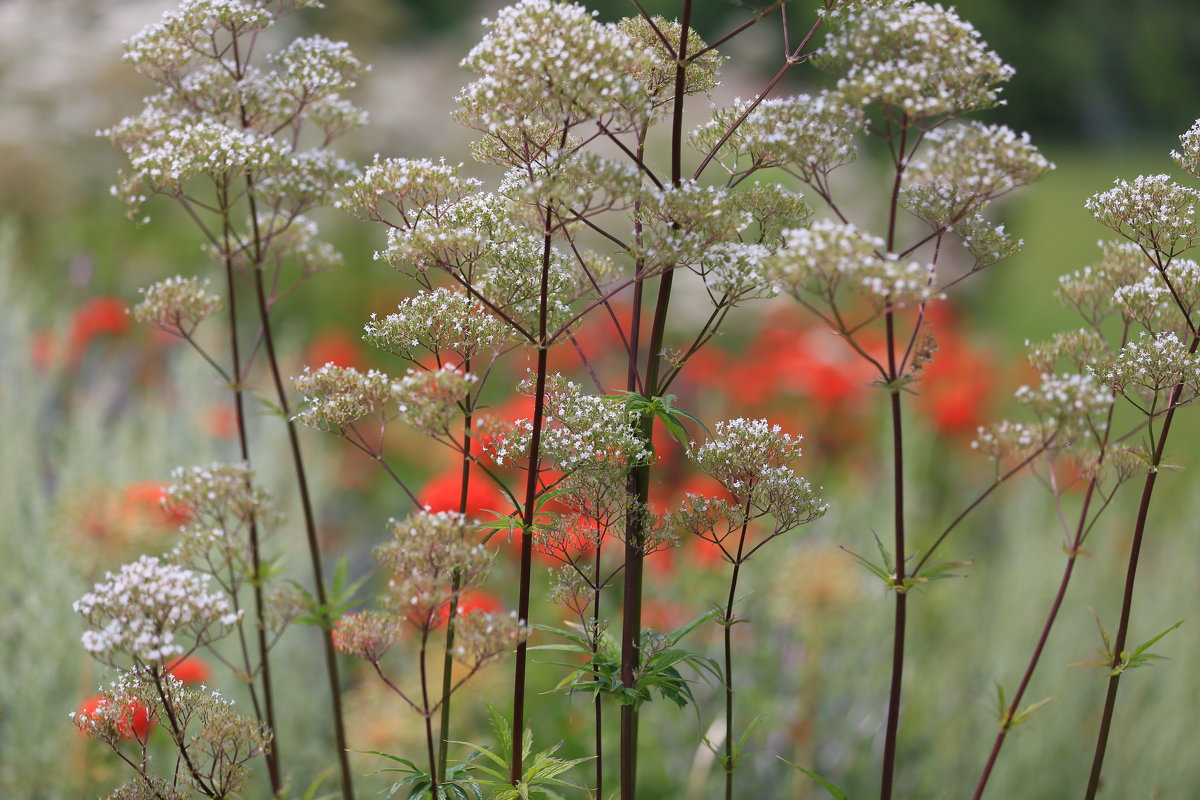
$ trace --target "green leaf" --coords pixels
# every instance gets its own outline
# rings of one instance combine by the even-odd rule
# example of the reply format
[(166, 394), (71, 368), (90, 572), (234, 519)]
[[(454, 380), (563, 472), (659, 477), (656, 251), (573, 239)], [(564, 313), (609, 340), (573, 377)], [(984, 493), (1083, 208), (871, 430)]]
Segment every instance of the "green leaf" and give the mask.
[(827, 780), (818, 775), (812, 771), (780, 757), (778, 758), (798, 770), (828, 791), (835, 800), (848, 800), (848, 794)]
[(1122, 651), (1120, 663), (1111, 670), (1110, 674), (1114, 676), (1120, 674), (1126, 670), (1150, 665), (1151, 660), (1157, 660), (1165, 658), (1148, 652), (1149, 648), (1170, 633), (1177, 629), (1183, 624), (1184, 620), (1180, 620), (1139, 646), (1130, 655)]

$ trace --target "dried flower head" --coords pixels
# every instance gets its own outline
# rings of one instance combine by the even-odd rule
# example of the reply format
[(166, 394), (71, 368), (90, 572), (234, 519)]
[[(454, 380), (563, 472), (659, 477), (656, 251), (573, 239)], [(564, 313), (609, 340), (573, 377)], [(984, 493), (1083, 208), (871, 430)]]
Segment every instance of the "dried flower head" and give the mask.
[(340, 652), (378, 664), (400, 635), (404, 623), (402, 618), (390, 613), (367, 610), (343, 616), (336, 624), (331, 633), (335, 647)]
[(508, 614), (497, 614), (482, 612), (472, 612), (464, 615), (459, 619), (454, 650), (454, 658), (467, 666), (473, 671), (502, 659), (514, 651), (517, 645), (528, 638), (531, 629), (522, 621), (517, 619), (515, 611)]
[(388, 602), (393, 610), (421, 630), (431, 630), (439, 624), (441, 609), (454, 595), (453, 581), (457, 578), (459, 591), (463, 591), (480, 585), (486, 576), (494, 554), (481, 545), (469, 541), (465, 536), (467, 521), (463, 515), (452, 512), (418, 512), (404, 521), (390, 521), (393, 540), (375, 548), (375, 558), (391, 575), (388, 586)]
[(471, 392), (478, 380), (475, 375), (463, 372), (450, 365), (446, 365), (438, 370), (424, 370), (410, 369), (397, 384), (396, 395), (401, 405), (401, 419), (426, 435), (458, 446), (450, 427), (463, 418), (463, 409), (467, 406)]

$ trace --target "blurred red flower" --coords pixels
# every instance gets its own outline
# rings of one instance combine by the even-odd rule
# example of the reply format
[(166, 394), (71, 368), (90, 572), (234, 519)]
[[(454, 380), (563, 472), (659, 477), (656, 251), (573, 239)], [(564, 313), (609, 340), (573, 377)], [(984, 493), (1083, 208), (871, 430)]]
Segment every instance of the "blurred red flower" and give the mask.
[(358, 338), (339, 327), (331, 326), (322, 329), (310, 344), (303, 360), (304, 365), (317, 369), (329, 363), (342, 367), (362, 368), (364, 360)]
[(182, 505), (175, 504), (167, 506), (163, 501), (167, 499), (166, 484), (150, 481), (129, 483), (124, 487), (122, 497), (122, 516), (130, 521), (143, 520), (164, 526), (176, 527), (188, 521), (191, 516), (190, 511)]
[(176, 678), (186, 684), (206, 683), (210, 680), (211, 670), (208, 664), (198, 657), (191, 656), (180, 659), (167, 666), (167, 670)]
[[(417, 500), (421, 507), (432, 512), (447, 511), (459, 512), (461, 505), (461, 469), (451, 469), (430, 478), (417, 493)], [(466, 510), (466, 516), (474, 518), (490, 518), (489, 510), (502, 512), (511, 504), (485, 475), (473, 474), (468, 484)]]
[[(128, 700), (126, 713), (121, 716), (117, 724), (118, 735), (124, 739), (136, 739), (141, 742), (145, 742), (152, 724), (149, 709), (138, 700)], [(77, 716), (89, 717), (95, 715), (109, 702), (109, 698), (102, 695), (96, 695), (83, 700), (77, 712)]]
[(76, 362), (92, 339), (98, 335), (104, 334), (118, 336), (127, 333), (130, 323), (125, 302), (119, 298), (108, 296), (99, 296), (87, 300), (75, 313), (72, 320), (68, 343), (70, 361)]

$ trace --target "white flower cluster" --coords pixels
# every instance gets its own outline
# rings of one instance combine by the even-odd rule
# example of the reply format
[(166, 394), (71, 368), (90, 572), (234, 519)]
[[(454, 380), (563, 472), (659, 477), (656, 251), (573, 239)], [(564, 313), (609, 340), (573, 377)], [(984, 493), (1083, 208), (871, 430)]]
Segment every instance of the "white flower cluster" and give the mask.
[(1200, 120), (1197, 120), (1186, 132), (1179, 137), (1181, 146), (1179, 150), (1172, 150), (1171, 156), (1181, 168), (1196, 177), (1200, 177)]
[(562, 151), (556, 149), (546, 153), (537, 163), (508, 170), (497, 191), (518, 205), (527, 227), (542, 234), (552, 233), (557, 223), (550, 221), (551, 229), (547, 231), (546, 210), (552, 210), (558, 225), (583, 225), (580, 221), (610, 211), (622, 211), (630, 209), (642, 195), (642, 176), (636, 165), (607, 158), (586, 150)]
[(647, 119), (651, 109), (646, 90), (634, 75), (652, 69), (654, 54), (614, 25), (600, 23), (581, 5), (550, 0), (523, 0), (500, 10), (494, 20), (483, 20), (487, 33), (462, 61), (463, 67), (481, 76), (462, 89), (457, 99), (460, 106), (459, 119), (476, 130), (520, 141), (520, 127), (542, 119), (561, 129), (594, 119), (616, 130), (627, 130)]
[(281, 67), (282, 73), (279, 88), (298, 100), (316, 95), (328, 95), (355, 88), (357, 76), (368, 69), (353, 55), (346, 42), (335, 42), (317, 35), (310, 37), (296, 39), (282, 51), (268, 55), (267, 60)]
[(854, 225), (830, 220), (819, 220), (810, 227), (784, 231), (784, 245), (770, 262), (774, 275), (784, 289), (795, 296), (805, 293), (813, 294), (829, 302), (834, 302), (840, 288), (846, 287), (864, 297), (878, 310), (924, 301), (935, 296), (935, 266), (915, 261), (904, 263), (889, 253), (881, 255), (886, 246), (882, 239), (859, 231)]
[[(480, 180), (459, 177), (459, 166), (449, 165), (443, 160), (436, 163), (428, 159), (381, 158), (377, 153), (371, 164), (357, 177), (337, 186), (343, 197), (334, 205), (362, 218), (375, 221), (385, 221), (398, 227), (410, 228), (426, 218), (438, 221), (447, 209), (481, 187)], [(388, 206), (396, 212), (394, 218), (387, 218), (380, 206)]]
[(1038, 449), (1047, 445), (1054, 435), (1054, 428), (1043, 423), (1035, 426), (1004, 420), (991, 426), (979, 426), (976, 438), (970, 443), (972, 449), (995, 461), (1005, 458), (1026, 459)]
[(632, 250), (633, 256), (643, 259), (649, 271), (699, 264), (714, 245), (734, 240), (755, 221), (737, 200), (737, 194), (712, 186), (703, 186), (694, 181), (688, 181), (678, 186), (671, 185), (646, 192), (639, 212), (642, 225), (640, 241)]
[(400, 416), (402, 420), (428, 436), (455, 441), (450, 428), (458, 421), (462, 419), (469, 395), (478, 381), (477, 376), (460, 370), (448, 364), (437, 370), (424, 370), (410, 369), (395, 387), (396, 397), (400, 404)]
[(774, 182), (765, 184), (755, 181), (752, 185), (733, 193), (731, 199), (734, 206), (752, 217), (758, 229), (757, 236), (747, 236), (744, 232), (740, 237), (741, 241), (750, 241), (768, 246), (774, 253), (783, 243), (783, 231), (804, 226), (811, 218), (814, 212), (802, 195), (791, 191)]
[[(583, 394), (581, 385), (564, 379), (558, 374), (547, 379), (545, 406), (539, 449), (542, 465), (554, 464), (556, 468), (568, 473), (580, 470), (615, 470), (623, 472), (633, 465), (647, 463), (652, 454), (647, 443), (643, 441), (637, 429), (638, 419), (631, 415), (622, 397)], [(492, 438), (491, 452), (497, 463), (514, 467), (529, 456), (534, 429), (532, 419), (520, 419), (509, 430)], [(533, 383), (530, 377), (518, 387), (527, 394), (532, 391)]]
[[(813, 96), (805, 95), (765, 100), (758, 105), (722, 144), (719, 152), (729, 158), (724, 167), (732, 174), (738, 174), (738, 160), (746, 162), (747, 169), (782, 166), (807, 183), (821, 183), (832, 170), (853, 160), (857, 154), (852, 140), (864, 127), (864, 115), (861, 110), (848, 104), (838, 92), (826, 92)], [(690, 137), (692, 145), (704, 151), (710, 151), (746, 111), (750, 102), (737, 99), (730, 106), (714, 110), (713, 119), (695, 130)]]
[(1031, 365), (1041, 373), (1053, 373), (1058, 362), (1064, 362), (1081, 372), (1091, 365), (1095, 364), (1109, 355), (1109, 348), (1104, 338), (1090, 328), (1082, 328), (1074, 331), (1056, 333), (1049, 342), (1034, 344), (1027, 340), (1026, 345), (1028, 349), (1027, 357)]
[(188, 179), (202, 175), (223, 178), (270, 170), (291, 155), (291, 145), (211, 119), (185, 119), (151, 107), (138, 116), (128, 118), (100, 134), (110, 138), (129, 155), (135, 173), (124, 180), (119, 193), (135, 209), (139, 193), (147, 190), (177, 196), (183, 194), (183, 185)]
[(1148, 277), (1141, 281), (1120, 287), (1113, 293), (1112, 302), (1123, 318), (1137, 323), (1154, 333), (1170, 326), (1179, 319), (1169, 290), (1160, 278)]
[(906, 168), (906, 204), (920, 217), (936, 227), (951, 226), (977, 213), (994, 199), (1022, 186), (1032, 183), (1054, 167), (1031, 143), (1027, 133), (1019, 135), (1005, 126), (972, 122), (936, 128), (925, 135), (926, 145)]
[(427, 355), (456, 354), (462, 363), (502, 348), (511, 340), (512, 332), (504, 322), (495, 316), (478, 300), (463, 292), (444, 288), (421, 291), (401, 301), (396, 311), (381, 320), (374, 313), (364, 328), (364, 339), (380, 349), (416, 363)]
[(254, 482), (253, 473), (245, 463), (226, 464), (215, 462), (209, 465), (175, 468), (163, 504), (187, 518), (181, 528), (185, 541), (172, 553), (175, 559), (194, 564), (203, 563), (213, 547), (223, 554), (221, 564), (245, 565), (249, 555), (250, 544), (246, 533), (250, 525), (257, 525), (261, 531), (270, 530), (279, 523), (278, 514), (274, 511), (270, 494)]
[(717, 423), (713, 438), (698, 446), (694, 441), (689, 449), (689, 456), (699, 468), (721, 483), (735, 497), (744, 497), (766, 470), (785, 465), (802, 455), (801, 444), (803, 437), (785, 433), (779, 425), (773, 425), (764, 419), (738, 418)]
[(1200, 244), (1200, 226), (1197, 222), (1195, 207), (1200, 198), (1200, 192), (1173, 182), (1167, 174), (1147, 176), (1139, 176), (1131, 183), (1121, 179), (1115, 180), (1113, 188), (1093, 196), (1086, 201), (1085, 206), (1098, 221), (1129, 239), (1146, 250), (1159, 253), (1168, 258)]
[(400, 395), (401, 385), (384, 373), (373, 369), (363, 373), (353, 367), (342, 367), (332, 363), (328, 363), (314, 372), (306, 366), (303, 374), (293, 379), (295, 388), (302, 394), (305, 407), (292, 417), (295, 421), (312, 428), (341, 434), (348, 427), (364, 417), (373, 416), (382, 424), (394, 418), (403, 411)]
[(1189, 402), (1200, 390), (1200, 356), (1189, 350), (1174, 332), (1164, 332), (1153, 336), (1144, 333), (1136, 340), (1129, 342), (1107, 364), (1095, 369), (1114, 390), (1136, 403), (1140, 397), (1153, 398), (1157, 393), (1170, 390), (1183, 383), (1183, 392), (1178, 402)]
[(153, 80), (169, 83), (176, 79), (207, 45), (211, 47), (222, 33), (229, 34), (235, 31), (249, 36), (272, 26), (275, 17), (260, 3), (243, 0), (184, 0), (176, 11), (164, 11), (162, 21), (148, 26), (125, 42), (124, 61), (132, 65), (141, 74)]
[[(663, 38), (670, 42), (672, 49), (677, 48), (682, 34), (682, 25), (677, 21), (657, 16), (653, 17), (653, 25), (643, 16), (639, 14), (622, 19), (617, 25), (618, 29), (630, 37), (637, 47), (645, 48), (653, 55), (648, 61), (638, 60), (633, 66), (632, 75), (642, 86), (652, 106), (659, 109), (672, 100), (678, 61), (663, 43)], [(709, 49), (697, 58), (694, 54), (706, 49), (707, 45), (693, 30), (689, 30), (687, 51), (688, 57), (684, 91), (685, 95), (707, 92), (719, 85), (719, 72), (726, 59), (714, 49)]]
[(1015, 394), (1016, 399), (1036, 414), (1043, 423), (1060, 429), (1069, 434), (1087, 430), (1101, 430), (1104, 426), (1103, 417), (1112, 405), (1113, 399), (1110, 390), (1090, 373), (1042, 373), (1040, 385), (1036, 388), (1025, 385), (1019, 387)]
[(982, 40), (977, 30), (954, 12), (940, 5), (904, 0), (871, 0), (842, 4), (826, 17), (831, 30), (814, 60), (818, 67), (841, 75), (837, 87), (851, 103), (875, 102), (898, 109), (910, 119), (959, 114), (998, 105), (999, 86), (1015, 73)]
[(221, 298), (206, 291), (209, 281), (193, 277), (174, 276), (139, 290), (144, 298), (132, 310), (133, 317), (140, 323), (147, 323), (166, 332), (185, 337), (190, 337), (200, 322), (217, 313), (223, 307)]
[(158, 663), (183, 654), (188, 650), (178, 641), (177, 634), (186, 634), (199, 643), (205, 643), (241, 619), (242, 612), (235, 610), (225, 594), (208, 592), (207, 587), (211, 578), (143, 554), (137, 561), (123, 566), (117, 574), (107, 573), (105, 579), (72, 605), (96, 630), (86, 631), (82, 637), (83, 648), (102, 660), (110, 661), (120, 651), (142, 664)]
[(748, 299), (773, 297), (779, 293), (779, 288), (764, 267), (764, 263), (772, 251), (760, 244), (743, 244), (739, 242), (727, 242), (715, 245), (707, 250), (696, 271), (702, 278), (709, 296), (715, 305), (722, 305)]
[(972, 269), (982, 269), (1016, 254), (1024, 244), (1023, 240), (1015, 238), (1006, 230), (1003, 224), (993, 226), (984, 216), (978, 214), (953, 226), (951, 231), (960, 238), (966, 248), (976, 259)]
[(1099, 242), (1102, 252), (1101, 259), (1095, 264), (1069, 274), (1060, 276), (1057, 296), (1063, 303), (1073, 307), (1089, 322), (1096, 325), (1114, 311), (1112, 300), (1115, 292), (1121, 287), (1138, 282), (1156, 268), (1137, 245), (1127, 242)]
[[(262, 238), (269, 243), (272, 251), (280, 258), (287, 258), (297, 264), (305, 277), (319, 272), (332, 270), (342, 265), (343, 257), (331, 244), (320, 239), (317, 223), (305, 215), (275, 214), (269, 215), (261, 214), (258, 223)], [(247, 252), (242, 254), (246, 258), (252, 254)]]

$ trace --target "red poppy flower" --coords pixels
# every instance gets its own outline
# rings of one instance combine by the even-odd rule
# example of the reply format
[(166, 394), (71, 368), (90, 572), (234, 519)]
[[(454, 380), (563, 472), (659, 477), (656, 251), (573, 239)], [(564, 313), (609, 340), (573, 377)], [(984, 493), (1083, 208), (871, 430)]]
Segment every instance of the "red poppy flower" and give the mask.
[[(130, 699), (127, 703), (127, 710), (119, 719), (117, 725), (118, 735), (124, 739), (136, 739), (142, 742), (146, 741), (152, 722), (149, 709), (139, 701)], [(78, 716), (89, 717), (94, 715), (109, 702), (109, 698), (102, 695), (95, 695), (84, 700), (77, 712)]]
[(311, 343), (304, 358), (304, 363), (316, 370), (330, 362), (341, 367), (363, 368), (363, 359), (358, 339), (341, 328), (332, 326), (323, 329)]
[(176, 678), (186, 684), (200, 684), (209, 682), (211, 670), (208, 664), (198, 657), (192, 656), (179, 659), (167, 667), (168, 671)]
[(124, 488), (122, 500), (123, 514), (152, 522), (163, 526), (176, 527), (190, 519), (191, 515), (188, 509), (179, 504), (163, 505), (167, 498), (166, 485), (160, 482), (145, 481), (127, 484)]
[(102, 334), (118, 336), (126, 333), (129, 328), (129, 320), (126, 303), (118, 297), (100, 296), (89, 299), (76, 311), (72, 321), (69, 339), (69, 356), (72, 361), (76, 361), (81, 357), (84, 350), (93, 338)]
[[(423, 508), (432, 512), (447, 511), (459, 512), (461, 505), (461, 469), (451, 469), (428, 480), (417, 494), (418, 503)], [(486, 476), (474, 474), (468, 484), (467, 499), (465, 514), (469, 517), (476, 518), (490, 517), (489, 511), (502, 511), (510, 504), (507, 500)]]

